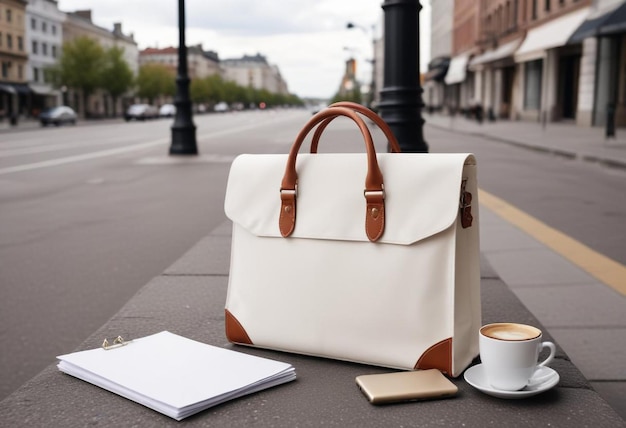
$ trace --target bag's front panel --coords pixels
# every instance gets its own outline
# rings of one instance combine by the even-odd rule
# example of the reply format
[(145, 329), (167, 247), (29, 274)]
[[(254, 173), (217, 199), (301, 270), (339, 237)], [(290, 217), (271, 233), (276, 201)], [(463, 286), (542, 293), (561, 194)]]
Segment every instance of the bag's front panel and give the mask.
[(411, 370), (427, 348), (453, 336), (454, 268), (454, 227), (411, 246), (359, 242), (286, 238), (258, 237), (234, 225), (230, 281), (226, 308), (241, 324), (254, 345), (275, 349)]

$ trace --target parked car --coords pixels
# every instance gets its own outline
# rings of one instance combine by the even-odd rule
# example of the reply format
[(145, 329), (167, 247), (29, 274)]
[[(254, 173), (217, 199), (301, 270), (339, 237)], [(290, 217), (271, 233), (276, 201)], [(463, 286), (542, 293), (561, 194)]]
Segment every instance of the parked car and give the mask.
[(75, 124), (77, 119), (77, 115), (73, 109), (67, 106), (57, 106), (44, 111), (39, 115), (39, 119), (42, 126), (46, 126), (52, 124), (56, 126), (69, 123), (70, 124)]
[(175, 105), (171, 104), (165, 104), (160, 107), (159, 112), (159, 116), (162, 117), (173, 117), (176, 113), (176, 109)]
[(129, 107), (125, 114), (125, 121), (136, 120), (143, 120), (155, 118), (159, 116), (159, 110), (155, 107), (148, 104), (134, 104)]
[(229, 111), (229, 107), (227, 103), (225, 102), (218, 102), (214, 107), (214, 111), (217, 112), (225, 112)]

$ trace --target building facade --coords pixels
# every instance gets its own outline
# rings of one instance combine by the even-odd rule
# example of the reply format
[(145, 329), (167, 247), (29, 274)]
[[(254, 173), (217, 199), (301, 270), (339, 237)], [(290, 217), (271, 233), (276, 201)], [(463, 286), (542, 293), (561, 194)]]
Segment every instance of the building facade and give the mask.
[(65, 18), (65, 14), (59, 11), (56, 0), (30, 0), (26, 8), (26, 45), (28, 53), (27, 81), (31, 91), (28, 106), (29, 112), (33, 117), (43, 110), (61, 103), (61, 92), (53, 87), (47, 79), (46, 69), (56, 64), (61, 53), (63, 41), (63, 22)]
[(428, 71), (425, 76), (424, 91), (423, 97), (426, 108), (430, 111), (439, 111), (443, 109), (445, 105), (446, 93), (446, 85), (444, 81), (449, 66), (452, 53), (452, 41), (453, 15), (449, 12), (454, 9), (454, 0), (438, 0), (431, 3), (431, 60), (428, 65)]
[[(92, 21), (92, 10), (80, 10), (66, 13), (66, 18), (63, 24), (63, 39), (65, 43), (80, 37), (87, 37), (93, 39), (105, 50), (116, 46), (124, 49), (124, 58), (129, 66), (135, 73), (138, 69), (139, 55), (137, 45), (132, 35), (125, 36), (122, 32), (121, 24), (115, 23), (112, 31), (96, 25)], [(76, 90), (69, 89), (62, 94), (64, 103), (69, 105), (79, 112), (82, 116), (103, 117), (112, 115), (115, 111), (120, 112), (128, 102), (123, 99), (117, 101), (118, 105), (114, 108), (112, 99), (104, 90), (97, 90), (87, 99), (87, 105), (83, 105), (83, 96)]]
[(576, 115), (576, 123), (582, 126), (605, 126), (610, 119), (617, 126), (626, 126), (626, 0), (597, 0), (592, 3), (590, 12), (585, 21), (570, 38), (570, 43), (582, 43), (582, 52), (578, 92), (578, 103)]
[[(451, 60), (444, 80), (447, 93), (443, 103), (460, 110), (479, 104), (490, 118), (541, 121), (571, 121), (583, 126), (603, 126), (610, 121), (620, 127), (626, 125), (626, 0), (455, 0), (451, 33), (452, 41)], [(433, 2), (433, 38), (439, 45), (444, 39), (441, 33), (443, 11), (440, 15), (436, 8), (444, 3)], [(437, 61), (441, 61), (443, 51), (433, 43), (433, 57), (426, 78), (437, 75)], [(427, 91), (426, 104), (435, 99)]]
[[(191, 79), (202, 78), (216, 74), (223, 75), (218, 54), (213, 51), (204, 51), (201, 43), (193, 46), (188, 46), (187, 49), (188, 74)], [(178, 64), (178, 47), (168, 47), (166, 48), (148, 48), (141, 51), (139, 55), (139, 65), (143, 65), (149, 63), (158, 63), (165, 66), (176, 75)]]
[(467, 67), (471, 56), (477, 53), (476, 42), (478, 38), (479, 7), (481, 3), (477, 1), (455, 0), (453, 9), (452, 56), (444, 81), (448, 85), (446, 103), (449, 109), (453, 112), (468, 110), (475, 102), (474, 73)]
[(16, 119), (19, 115), (26, 113), (26, 108), (29, 91), (27, 84), (27, 60), (25, 19), (27, 2), (23, 0), (0, 0), (0, 119), (7, 117)]
[(236, 82), (240, 86), (258, 89), (264, 89), (272, 93), (287, 95), (289, 94), (287, 84), (283, 78), (277, 66), (269, 64), (265, 56), (258, 54), (254, 56), (244, 55), (243, 57), (234, 59), (226, 59), (221, 62), (224, 72), (224, 77), (229, 80)]

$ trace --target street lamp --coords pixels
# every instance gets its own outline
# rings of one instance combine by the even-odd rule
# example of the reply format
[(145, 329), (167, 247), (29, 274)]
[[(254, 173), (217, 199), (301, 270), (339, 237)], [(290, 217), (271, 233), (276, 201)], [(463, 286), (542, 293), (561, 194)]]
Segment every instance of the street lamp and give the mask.
[(172, 143), (169, 150), (169, 155), (197, 155), (198, 151), (196, 141), (196, 128), (192, 119), (191, 103), (189, 93), (189, 88), (190, 80), (188, 76), (187, 55), (187, 50), (185, 42), (185, 4), (184, 0), (178, 0), (179, 22), (179, 37), (178, 62), (176, 82), (176, 94), (174, 99), (174, 103), (176, 107), (176, 114), (174, 122), (171, 128), (172, 134)]
[[(369, 91), (369, 107), (371, 108), (373, 103), (375, 99), (376, 87), (376, 41), (375, 37), (376, 33), (375, 29), (376, 27), (374, 23), (371, 27), (372, 58), (370, 62), (372, 66), (372, 73), (370, 86)], [(366, 27), (349, 22), (345, 25), (347, 29), (359, 28), (367, 34), (369, 31)]]
[(422, 90), (419, 78), (419, 12), (421, 8), (419, 0), (385, 0), (383, 4), (385, 33), (384, 40), (384, 82), (379, 107), (381, 116), (389, 125), (398, 141), (403, 152), (428, 152), (428, 146), (423, 137), (423, 127), (424, 121), (421, 115), (421, 110), (423, 106), (422, 95)]

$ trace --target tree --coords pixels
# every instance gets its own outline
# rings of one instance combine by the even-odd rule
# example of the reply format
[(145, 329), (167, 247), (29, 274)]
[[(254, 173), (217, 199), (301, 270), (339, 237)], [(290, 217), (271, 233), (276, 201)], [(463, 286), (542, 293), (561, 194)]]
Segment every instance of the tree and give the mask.
[(102, 69), (104, 68), (104, 49), (94, 40), (85, 36), (81, 36), (64, 44), (59, 62), (50, 71), (50, 75), (57, 87), (65, 86), (80, 91), (83, 102), (83, 113), (88, 116), (88, 98), (101, 84)]
[(142, 66), (139, 70), (137, 81), (138, 88), (137, 93), (141, 98), (147, 98), (152, 104), (158, 96), (164, 95), (173, 96), (176, 90), (174, 72), (163, 64), (153, 63), (149, 63)]
[(130, 67), (123, 57), (124, 53), (124, 49), (120, 47), (115, 46), (106, 50), (104, 60), (104, 67), (101, 73), (101, 87), (109, 93), (113, 100), (113, 116), (117, 114), (116, 108), (118, 98), (128, 91), (132, 87), (134, 79), (133, 73)]

